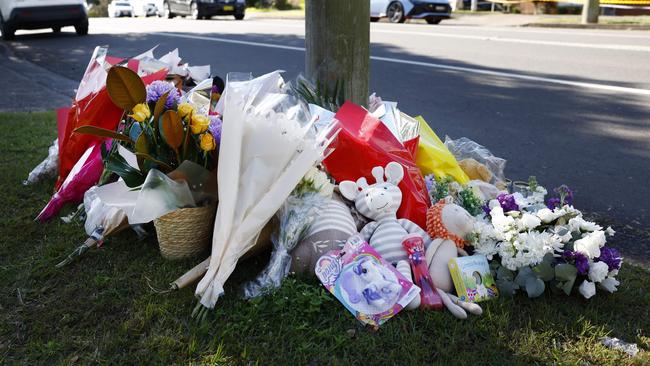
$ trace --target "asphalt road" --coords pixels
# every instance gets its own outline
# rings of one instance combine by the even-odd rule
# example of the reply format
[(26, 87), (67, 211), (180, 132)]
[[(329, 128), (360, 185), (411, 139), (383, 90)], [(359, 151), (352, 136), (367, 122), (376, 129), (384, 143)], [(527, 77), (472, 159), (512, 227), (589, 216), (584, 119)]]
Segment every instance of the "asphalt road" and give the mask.
[[(622, 224), (647, 228), (650, 183), (650, 32), (452, 26), (442, 25), (380, 23), (371, 25), (371, 89), (387, 100), (395, 100), (406, 114), (423, 115), (441, 137), (468, 137), (488, 147), (494, 154), (508, 159), (507, 174), (511, 179), (525, 179), (531, 174), (549, 188), (565, 183), (577, 191), (576, 206), (606, 216)], [(213, 73), (223, 75), (231, 71), (250, 71), (257, 75), (277, 69), (286, 70), (286, 79), (295, 78), (304, 68), (304, 23), (298, 20), (257, 20), (237, 21), (226, 19), (204, 21), (124, 18), (120, 19), (92, 19), (88, 37), (76, 37), (71, 28), (58, 35), (45, 32), (20, 32), (16, 40), (8, 44), (14, 54), (62, 76), (75, 80), (81, 77), (95, 45), (109, 45), (112, 55), (134, 56), (158, 44), (159, 54), (178, 47), (184, 60), (194, 65), (211, 64)]]

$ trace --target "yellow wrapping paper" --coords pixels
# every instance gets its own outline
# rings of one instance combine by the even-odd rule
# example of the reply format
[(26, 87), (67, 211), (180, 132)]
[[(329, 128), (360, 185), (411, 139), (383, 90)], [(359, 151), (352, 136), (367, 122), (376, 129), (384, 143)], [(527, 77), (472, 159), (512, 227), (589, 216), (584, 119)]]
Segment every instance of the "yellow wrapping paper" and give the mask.
[(461, 168), (453, 155), (421, 116), (416, 117), (420, 125), (420, 137), (416, 157), (416, 164), (424, 175), (434, 174), (438, 178), (450, 176), (460, 184), (465, 184), (470, 181), (468, 177)]

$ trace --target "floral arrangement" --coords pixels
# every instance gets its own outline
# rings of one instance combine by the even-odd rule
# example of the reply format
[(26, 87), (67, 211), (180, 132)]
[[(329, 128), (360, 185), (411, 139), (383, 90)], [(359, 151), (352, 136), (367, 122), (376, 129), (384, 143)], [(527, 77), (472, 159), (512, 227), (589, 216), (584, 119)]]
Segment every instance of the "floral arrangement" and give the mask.
[(509, 194), (503, 193), (485, 206), (486, 216), (477, 216), (475, 228), (470, 241), (476, 253), (486, 255), (496, 276), (497, 285), (502, 294), (513, 294), (520, 289), (526, 291), (529, 297), (541, 296), (547, 286), (560, 290), (569, 295), (577, 283), (579, 292), (586, 298), (592, 297), (596, 292), (596, 287), (608, 292), (615, 292), (619, 283), (615, 278), (622, 264), (622, 260), (617, 250), (606, 246), (607, 236), (614, 236), (614, 231), (610, 228), (605, 229), (593, 222), (585, 220), (581, 212), (572, 206), (573, 193), (566, 185), (554, 189), (559, 197), (553, 197), (544, 202), (547, 191), (531, 179), (528, 192)]
[[(107, 89), (111, 100), (125, 111), (123, 119), (117, 131), (111, 131), (92, 126), (81, 126), (76, 132), (93, 134), (99, 136), (113, 138), (117, 143), (112, 144), (110, 151), (102, 151), (106, 169), (122, 177), (129, 187), (137, 187), (143, 184), (149, 171), (154, 168), (167, 174), (177, 168), (183, 161), (188, 160), (198, 164), (210, 170), (216, 166), (216, 148), (220, 141), (222, 121), (216, 116), (209, 116), (197, 113), (196, 109), (189, 103), (180, 103), (182, 93), (173, 82), (163, 81), (156, 81), (145, 87), (139, 76), (130, 69), (123, 67), (114, 67), (109, 70), (107, 78)], [(119, 145), (137, 155), (138, 170), (131, 166), (119, 152)]]

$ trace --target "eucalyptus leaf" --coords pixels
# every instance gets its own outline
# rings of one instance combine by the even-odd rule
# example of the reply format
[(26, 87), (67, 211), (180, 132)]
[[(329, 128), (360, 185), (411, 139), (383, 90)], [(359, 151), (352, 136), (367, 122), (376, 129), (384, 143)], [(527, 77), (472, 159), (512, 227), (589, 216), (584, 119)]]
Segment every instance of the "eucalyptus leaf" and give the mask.
[(573, 287), (575, 283), (576, 278), (573, 279), (565, 282), (564, 282), (561, 288), (565, 293), (566, 295), (570, 295)]
[(528, 280), (532, 278), (533, 279), (537, 279), (537, 277), (531, 268), (526, 266), (527, 267), (524, 267), (520, 268), (518, 273), (514, 280), (514, 281), (519, 287), (523, 288), (525, 287)]
[(514, 295), (517, 288), (515, 283), (513, 281), (505, 280), (496, 280), (496, 282), (499, 292), (500, 295), (510, 297)]
[(563, 281), (567, 281), (574, 280), (577, 276), (577, 270), (575, 266), (570, 264), (565, 263), (561, 263), (555, 266), (555, 276), (558, 280)]
[(544, 292), (545, 288), (545, 282), (538, 278), (533, 278), (529, 277), (526, 281), (525, 288), (529, 298), (535, 298), (540, 296)]
[(497, 278), (500, 279), (504, 280), (513, 281), (514, 279), (514, 273), (508, 269), (502, 266), (499, 266), (497, 272)]
[(549, 281), (555, 279), (555, 271), (553, 267), (552, 268), (553, 255), (549, 253), (545, 256), (543, 261), (539, 264), (533, 267), (533, 271), (537, 274), (538, 277), (544, 281)]

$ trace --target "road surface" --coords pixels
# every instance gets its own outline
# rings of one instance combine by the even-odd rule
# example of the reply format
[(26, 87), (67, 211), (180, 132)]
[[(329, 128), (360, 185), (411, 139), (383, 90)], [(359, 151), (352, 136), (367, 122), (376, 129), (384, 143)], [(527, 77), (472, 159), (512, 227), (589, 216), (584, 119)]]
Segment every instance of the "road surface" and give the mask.
[[(371, 89), (385, 100), (395, 100), (406, 114), (422, 114), (440, 136), (468, 137), (488, 147), (494, 154), (508, 159), (507, 176), (524, 181), (531, 174), (549, 188), (565, 183), (576, 190), (576, 205), (584, 210), (602, 214), (622, 224), (647, 227), (650, 185), (650, 32), (452, 26), (442, 25), (372, 23), (371, 28)], [(185, 61), (195, 65), (210, 64), (214, 74), (224, 75), (230, 71), (250, 71), (257, 75), (277, 69), (286, 70), (286, 79), (295, 78), (304, 68), (304, 25), (302, 20), (255, 20), (237, 21), (226, 19), (195, 21), (184, 19), (125, 18), (121, 19), (91, 19), (89, 37), (76, 37), (71, 27), (57, 36), (43, 31), (19, 32), (16, 41), (7, 44), (15, 55), (69, 79), (78, 80), (82, 75), (91, 52), (96, 45), (109, 45), (112, 55), (134, 56), (158, 44), (159, 54), (177, 47)]]

